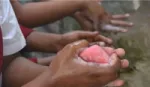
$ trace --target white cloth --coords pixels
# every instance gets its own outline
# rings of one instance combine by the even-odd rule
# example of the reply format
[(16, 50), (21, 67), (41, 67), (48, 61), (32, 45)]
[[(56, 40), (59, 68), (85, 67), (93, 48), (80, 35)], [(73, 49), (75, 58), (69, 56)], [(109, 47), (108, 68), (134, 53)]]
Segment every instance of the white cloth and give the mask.
[[(22, 49), (26, 44), (24, 37), (21, 31), (17, 20), (14, 12), (12, 8), (11, 4), (9, 0), (0, 0), (0, 26), (2, 31), (3, 41), (3, 56), (6, 56), (16, 53)], [(2, 81), (2, 74), (0, 74), (0, 87), (1, 87)]]
[(9, 0), (0, 0), (0, 25), (2, 30), (3, 40), (3, 56), (5, 56), (13, 54), (21, 50), (26, 44), (24, 37), (21, 31), (17, 20), (14, 12), (10, 2)]

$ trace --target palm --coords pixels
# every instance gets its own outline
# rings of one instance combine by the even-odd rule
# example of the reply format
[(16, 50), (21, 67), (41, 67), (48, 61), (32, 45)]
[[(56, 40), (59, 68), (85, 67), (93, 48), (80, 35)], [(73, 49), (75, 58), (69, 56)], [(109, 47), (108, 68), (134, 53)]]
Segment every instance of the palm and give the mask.
[[(122, 20), (127, 18), (131, 15), (127, 14), (122, 14), (124, 15), (113, 15), (109, 18), (111, 18), (110, 23), (110, 24), (106, 26), (105, 24), (102, 28), (102, 26), (97, 30), (101, 31), (105, 31), (110, 32), (110, 31), (115, 32), (125, 32), (129, 29), (125, 29), (124, 27), (130, 27), (134, 24), (133, 23), (124, 21)], [(82, 29), (90, 31), (88, 30), (92, 31), (95, 31), (94, 24), (94, 23), (90, 21), (90, 20), (86, 18), (82, 12), (78, 12), (76, 13), (75, 14), (75, 18), (78, 22), (82, 28)], [(99, 23), (98, 27), (100, 25)]]

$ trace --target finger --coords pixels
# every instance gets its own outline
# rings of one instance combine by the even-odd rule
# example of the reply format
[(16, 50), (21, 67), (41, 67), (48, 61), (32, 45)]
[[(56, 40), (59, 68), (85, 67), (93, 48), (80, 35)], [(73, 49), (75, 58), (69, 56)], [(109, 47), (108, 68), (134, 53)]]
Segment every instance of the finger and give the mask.
[(129, 22), (127, 22), (119, 20), (111, 20), (110, 23), (114, 25), (125, 26), (129, 26), (127, 27), (133, 26), (133, 23)]
[(98, 18), (99, 17), (94, 17), (96, 18), (92, 18), (94, 19), (93, 22), (93, 26), (94, 30), (98, 30), (97, 31), (99, 30), (99, 26), (100, 22)]
[(91, 22), (87, 20), (84, 16), (81, 15), (81, 12), (77, 12), (75, 17), (77, 21), (81, 27), (82, 28), (85, 30), (89, 31), (90, 29), (91, 31), (93, 27), (92, 26)]
[[(86, 20), (81, 22), (84, 24), (80, 25), (83, 29), (84, 30), (89, 31), (93, 31), (94, 30), (93, 27), (92, 23), (90, 21)], [(79, 24), (81, 24), (80, 22)]]
[(127, 59), (123, 59), (122, 61), (121, 59), (121, 68), (128, 68), (129, 66), (129, 61)]
[(102, 35), (98, 35), (95, 39), (95, 41), (103, 41), (107, 43), (108, 44), (112, 44), (113, 43), (112, 39), (106, 37)]
[(122, 80), (118, 79), (106, 85), (105, 87), (119, 87), (124, 85), (124, 81)]
[(108, 47), (103, 47), (104, 50), (106, 50), (104, 51), (108, 53), (108, 55), (112, 55), (115, 51), (114, 48)]
[(105, 31), (114, 32), (127, 32), (129, 30), (119, 27), (117, 27), (112, 25), (106, 24), (108, 25), (103, 25), (101, 28), (101, 30)]
[(99, 32), (95, 31), (96, 32), (85, 31), (81, 31), (79, 32), (78, 33), (79, 39), (92, 39), (96, 37), (98, 34), (99, 36)]
[(87, 40), (81, 40), (79, 41), (74, 42), (70, 44), (69, 44), (63, 48), (61, 52), (58, 53), (58, 55), (60, 54), (64, 54), (68, 57), (66, 57), (67, 61), (69, 59), (76, 58), (74, 57), (80, 49), (88, 47), (89, 44)]
[(116, 53), (113, 53), (110, 57), (110, 64), (109, 62), (111, 69), (112, 69), (116, 72), (118, 72), (120, 70), (121, 66), (121, 62), (119, 58), (117, 57)]
[(117, 55), (117, 56), (121, 57), (125, 55), (125, 50), (121, 48), (119, 48), (115, 50), (115, 52)]
[(127, 14), (113, 15), (112, 14), (112, 18), (115, 19), (124, 19), (130, 17), (130, 14), (127, 13)]

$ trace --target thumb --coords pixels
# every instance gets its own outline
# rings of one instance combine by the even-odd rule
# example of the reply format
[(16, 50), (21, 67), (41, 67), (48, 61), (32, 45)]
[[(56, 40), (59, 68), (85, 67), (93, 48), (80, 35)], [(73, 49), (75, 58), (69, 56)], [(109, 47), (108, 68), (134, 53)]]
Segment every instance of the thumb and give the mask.
[(113, 53), (110, 57), (110, 67), (116, 71), (116, 72), (120, 70), (121, 66), (121, 60), (118, 58), (116, 53)]
[(106, 87), (119, 87), (123, 86), (124, 82), (123, 80), (118, 79), (106, 85)]
[(79, 49), (87, 47), (89, 43), (87, 43), (89, 42), (85, 40), (81, 40), (67, 45), (60, 51), (59, 51), (53, 61), (51, 62), (50, 67), (52, 71), (52, 73), (56, 73), (57, 70), (62, 66), (63, 66), (63, 64), (69, 63), (71, 59), (72, 61), (75, 57), (76, 59), (76, 54)]
[(99, 35), (99, 32), (95, 31), (96, 32), (85, 31), (81, 31), (83, 32), (79, 32), (78, 35), (79, 35), (79, 39), (88, 39), (86, 40), (90, 41), (94, 38), (97, 38), (95, 37)]
[(76, 53), (82, 48), (84, 48), (88, 47), (89, 43), (87, 40), (79, 40), (81, 41), (77, 41), (69, 44), (64, 47), (61, 52), (59, 52), (58, 56), (59, 54), (62, 55), (66, 56), (65, 59), (68, 60), (75, 58)]

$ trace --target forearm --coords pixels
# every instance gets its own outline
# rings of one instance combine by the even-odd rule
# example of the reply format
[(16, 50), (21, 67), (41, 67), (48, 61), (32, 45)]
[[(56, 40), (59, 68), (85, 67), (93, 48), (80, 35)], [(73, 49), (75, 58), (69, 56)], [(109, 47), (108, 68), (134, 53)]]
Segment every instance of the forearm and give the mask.
[(33, 32), (26, 38), (27, 44), (26, 48), (27, 48), (28, 51), (33, 51), (48, 52), (57, 52), (58, 47), (62, 37), (60, 37), (62, 36), (58, 34), (54, 34), (39, 32), (35, 31)]
[(41, 24), (46, 24), (52, 22), (53, 22), (64, 17), (65, 16), (71, 15), (72, 14), (77, 11), (82, 9), (83, 7), (84, 9), (84, 0), (55, 0), (42, 2), (30, 3), (23, 5), (21, 5), (18, 1), (14, 0), (10, 0), (13, 2), (11, 2), (12, 4), (18, 19), (20, 23), (29, 27), (33, 27), (43, 25)]
[(20, 87), (55, 87), (53, 86), (52, 86), (51, 82), (52, 84), (51, 77), (52, 77), (49, 71), (46, 71), (44, 72), (39, 76), (35, 79), (31, 81), (23, 86)]
[[(25, 84), (31, 81), (37, 77), (48, 69), (48, 67), (39, 65), (31, 62), (31, 61), (28, 60), (22, 57), (19, 57), (17, 58), (11, 62), (7, 68), (3, 73), (5, 74), (3, 74), (4, 76), (4, 86), (7, 87), (20, 87)], [(35, 87), (37, 86), (32, 86)]]

